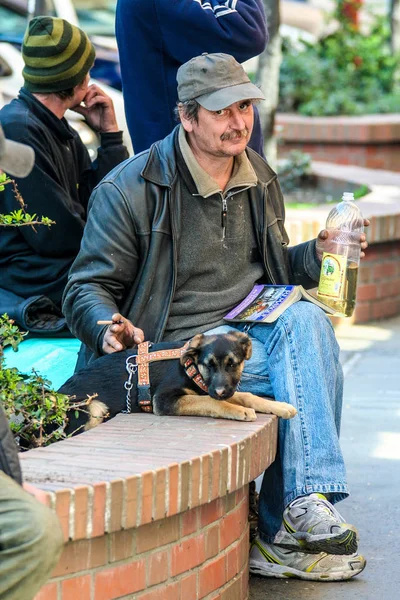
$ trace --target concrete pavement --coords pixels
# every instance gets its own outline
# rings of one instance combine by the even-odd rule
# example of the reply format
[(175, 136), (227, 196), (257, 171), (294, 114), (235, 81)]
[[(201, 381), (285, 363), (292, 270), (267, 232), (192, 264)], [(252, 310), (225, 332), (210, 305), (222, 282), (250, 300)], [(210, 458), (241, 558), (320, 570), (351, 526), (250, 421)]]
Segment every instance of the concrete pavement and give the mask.
[(341, 443), (347, 467), (351, 496), (337, 506), (346, 519), (358, 527), (361, 539), (359, 551), (366, 557), (368, 562), (365, 571), (349, 582), (321, 583), (251, 577), (250, 586), (250, 600), (378, 600), (389, 600), (398, 597), (400, 585), (400, 536), (399, 532), (400, 515), (400, 317), (390, 320), (364, 325), (340, 325), (336, 331), (341, 348), (345, 375), (345, 390), (342, 425)]

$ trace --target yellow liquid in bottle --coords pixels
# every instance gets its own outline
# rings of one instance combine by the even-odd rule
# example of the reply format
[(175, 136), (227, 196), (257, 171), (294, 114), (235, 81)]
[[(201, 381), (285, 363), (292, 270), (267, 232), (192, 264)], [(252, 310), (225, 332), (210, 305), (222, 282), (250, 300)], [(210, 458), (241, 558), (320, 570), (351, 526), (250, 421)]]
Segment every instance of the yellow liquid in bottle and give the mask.
[(346, 270), (343, 289), (342, 298), (340, 299), (329, 298), (325, 296), (321, 296), (320, 299), (323, 303), (329, 306), (335, 310), (338, 316), (350, 317), (353, 314), (356, 302), (356, 294), (358, 275), (358, 264), (354, 263), (348, 263)]

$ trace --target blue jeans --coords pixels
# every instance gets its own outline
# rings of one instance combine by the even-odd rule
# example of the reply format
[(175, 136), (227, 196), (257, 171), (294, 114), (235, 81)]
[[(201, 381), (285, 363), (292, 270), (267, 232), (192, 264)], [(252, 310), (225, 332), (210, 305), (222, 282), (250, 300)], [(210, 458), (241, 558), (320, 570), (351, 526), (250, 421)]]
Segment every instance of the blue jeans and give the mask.
[[(241, 391), (251, 392), (261, 396), (269, 396), (296, 406), (298, 413), (292, 420), (279, 419), (279, 440), (277, 457), (273, 464), (265, 471), (259, 498), (259, 533), (264, 542), (272, 542), (281, 525), (284, 508), (295, 498), (316, 492), (327, 494), (333, 504), (348, 496), (344, 462), (339, 444), (339, 437), (343, 392), (343, 374), (339, 359), (339, 349), (331, 323), (322, 310), (311, 303), (300, 301), (290, 307), (272, 324), (252, 324), (247, 332), (252, 339), (253, 353), (251, 358), (246, 364), (239, 387)], [(225, 332), (230, 329), (247, 330), (246, 324), (232, 323), (211, 330), (207, 333)]]

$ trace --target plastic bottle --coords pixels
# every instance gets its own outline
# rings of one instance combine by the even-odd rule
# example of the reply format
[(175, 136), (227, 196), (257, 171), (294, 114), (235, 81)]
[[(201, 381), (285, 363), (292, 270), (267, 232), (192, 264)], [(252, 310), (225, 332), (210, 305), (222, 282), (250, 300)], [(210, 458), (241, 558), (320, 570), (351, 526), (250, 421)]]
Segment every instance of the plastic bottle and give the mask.
[(320, 300), (336, 310), (338, 316), (350, 317), (353, 313), (355, 306), (357, 282), (361, 248), (360, 241), (360, 235), (364, 230), (363, 217), (359, 208), (354, 202), (354, 193), (344, 192), (341, 201), (331, 210), (327, 218), (326, 227), (329, 235), (322, 258), (321, 272), (317, 295)]

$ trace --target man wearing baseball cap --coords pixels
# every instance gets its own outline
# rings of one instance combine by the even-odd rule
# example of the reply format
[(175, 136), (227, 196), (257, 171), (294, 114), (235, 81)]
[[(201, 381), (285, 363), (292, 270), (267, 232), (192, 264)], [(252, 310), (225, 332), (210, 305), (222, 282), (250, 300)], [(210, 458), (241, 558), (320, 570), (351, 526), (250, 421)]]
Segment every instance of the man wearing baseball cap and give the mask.
[[(168, 136), (126, 163), (98, 186), (92, 196), (89, 217), (77, 259), (71, 269), (62, 307), (72, 332), (85, 343), (93, 359), (102, 354), (117, 352), (147, 339), (156, 342), (186, 340), (199, 333), (221, 333), (236, 329), (243, 331), (243, 323), (226, 325), (223, 317), (246, 297), (257, 282), (276, 284), (301, 284), (307, 288), (316, 287), (321, 265), (314, 240), (289, 248), (284, 223), (284, 204), (277, 177), (267, 163), (247, 145), (253, 126), (253, 105), (265, 95), (251, 82), (241, 65), (230, 55), (216, 53), (199, 55), (181, 66), (177, 73), (180, 125)], [(288, 402), (297, 408), (298, 416), (280, 423), (278, 458), (264, 475), (259, 504), (259, 535), (251, 549), (250, 570), (261, 575), (330, 581), (348, 579), (364, 570), (365, 559), (357, 553), (358, 534), (354, 526), (345, 523), (333, 505), (348, 495), (344, 464), (338, 440), (342, 394), (342, 373), (338, 357), (338, 348), (331, 324), (322, 310), (310, 302), (298, 302), (291, 306), (273, 324), (253, 324), (248, 333), (252, 340), (253, 354), (243, 372), (239, 390)], [(109, 234), (109, 219), (118, 224), (118, 236)], [(113, 319), (111, 326), (98, 326), (98, 320)]]
[[(24, 84), (17, 97), (0, 110), (0, 121), (8, 139), (29, 145), (35, 152), (34, 168), (24, 179), (18, 170), (19, 159), (18, 152), (13, 152), (13, 158), (7, 158), (5, 172), (14, 175), (19, 190), (30, 214), (48, 217), (56, 223), (50, 228), (15, 227), (4, 229), (0, 238), (0, 267), (2, 274), (0, 285), (0, 309), (10, 313), (12, 307), (18, 305), (18, 321), (23, 327), (32, 331), (45, 333), (62, 328), (61, 300), (69, 269), (78, 252), (85, 223), (88, 199), (93, 188), (111, 169), (128, 157), (116, 119), (112, 99), (95, 84), (89, 85), (89, 73), (95, 59), (94, 47), (85, 32), (63, 19), (40, 15), (29, 22), (22, 45), (23, 71)], [(84, 143), (65, 118), (67, 109), (80, 113), (92, 128), (99, 133), (101, 142), (96, 161), (92, 162)], [(12, 186), (8, 185), (0, 195), (0, 212), (9, 213), (18, 208)], [(35, 319), (34, 323), (25, 318), (27, 306), (39, 300), (51, 318)]]

